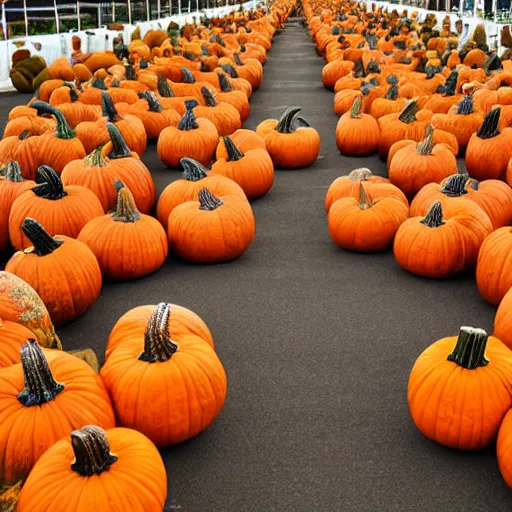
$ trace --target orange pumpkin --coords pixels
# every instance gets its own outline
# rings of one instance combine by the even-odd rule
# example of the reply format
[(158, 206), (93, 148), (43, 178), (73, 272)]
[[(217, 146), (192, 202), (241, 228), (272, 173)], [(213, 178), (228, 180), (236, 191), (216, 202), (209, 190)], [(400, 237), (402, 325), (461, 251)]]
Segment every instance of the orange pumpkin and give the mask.
[(0, 352), (0, 369), (8, 367), (21, 362), (20, 355), (20, 351), (22, 346), (28, 339), (33, 337), (34, 335), (29, 329), (20, 324), (0, 318), (0, 336), (2, 349)]

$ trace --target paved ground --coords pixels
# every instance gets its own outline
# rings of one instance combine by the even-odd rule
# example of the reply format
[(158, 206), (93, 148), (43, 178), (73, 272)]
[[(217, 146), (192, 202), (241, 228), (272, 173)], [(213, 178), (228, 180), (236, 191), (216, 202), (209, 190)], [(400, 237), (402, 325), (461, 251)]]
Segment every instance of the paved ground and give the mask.
[[(455, 511), (459, 512), (510, 511), (510, 494), (500, 477), (493, 448), (476, 454), (459, 453), (438, 446), (424, 439), (410, 420), (406, 398), (407, 377), (417, 355), (435, 339), (456, 333), (462, 324), (492, 329), (494, 310), (480, 299), (472, 276), (439, 282), (416, 278), (400, 270), (391, 253), (368, 255), (352, 254), (334, 247), (327, 232), (323, 201), (328, 186), (338, 176), (363, 165), (384, 176), (386, 166), (376, 158), (354, 159), (341, 157), (335, 149), (334, 130), (337, 119), (332, 112), (332, 94), (321, 87), (322, 62), (303, 28), (289, 25), (276, 39), (265, 67), (264, 86), (254, 95), (248, 127), (255, 128), (262, 119), (277, 117), (288, 106), (303, 105), (305, 117), (322, 133), (321, 157), (312, 169), (279, 172), (270, 195), (253, 203), (257, 224), (257, 239), (240, 260), (224, 265), (194, 266), (170, 259), (157, 274), (138, 281), (106, 285), (98, 301), (87, 315), (58, 332), (67, 348), (92, 346), (102, 355), (109, 331), (119, 316), (133, 306), (168, 301), (187, 306), (202, 316), (211, 328), (230, 381), (226, 408), (209, 430), (185, 444), (163, 452), (169, 476), (169, 494), (176, 511), (258, 512), (265, 511), (294, 512)], [(154, 174), (159, 190), (180, 174), (163, 169), (152, 146), (144, 159)], [(7, 108), (20, 101), (20, 96), (2, 95), (0, 101), (2, 123), (7, 117)]]

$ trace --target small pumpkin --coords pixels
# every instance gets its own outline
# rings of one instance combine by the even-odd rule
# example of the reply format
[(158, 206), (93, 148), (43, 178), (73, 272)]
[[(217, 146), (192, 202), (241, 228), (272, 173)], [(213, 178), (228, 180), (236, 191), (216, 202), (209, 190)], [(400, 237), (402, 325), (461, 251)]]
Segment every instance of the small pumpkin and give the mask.
[[(101, 371), (101, 376), (112, 397), (117, 417), (121, 425), (136, 429), (151, 439), (156, 445), (161, 447), (179, 443), (198, 434), (210, 425), (221, 410), (227, 393), (227, 379), (222, 365), (212, 347), (201, 338), (193, 334), (187, 334), (171, 337), (172, 316), (170, 304), (160, 303), (154, 310), (144, 333), (136, 331), (128, 333), (109, 354)], [(138, 389), (137, 393), (127, 392), (127, 386), (131, 389)]]
[[(255, 131), (241, 128), (237, 130), (229, 136), (230, 138), (242, 152), (245, 152), (254, 149), (262, 149), (266, 150), (266, 144), (263, 138), (256, 133)], [(218, 160), (222, 158), (227, 159), (228, 157), (228, 153), (223, 138), (220, 138), (216, 151), (216, 159)]]
[(35, 335), (27, 328), (20, 324), (0, 318), (0, 338), (1, 342), (0, 359), (0, 369), (8, 367), (21, 362), (20, 355), (20, 351), (23, 344), (26, 343), (27, 339), (31, 338)]
[(393, 81), (390, 85), (384, 97), (375, 99), (372, 103), (369, 112), (371, 116), (378, 120), (379, 118), (390, 114), (399, 113), (404, 107), (407, 102), (407, 99), (399, 97), (399, 90), (398, 81)]
[(455, 68), (448, 77), (445, 83), (438, 87), (438, 93), (431, 96), (424, 106), (425, 109), (429, 110), (435, 114), (445, 114), (464, 97), (460, 94), (456, 94), (458, 77), (458, 72)]
[(359, 198), (346, 197), (335, 200), (328, 211), (328, 228), (331, 238), (335, 244), (345, 249), (362, 252), (372, 252), (384, 250), (391, 245), (396, 232), (399, 227), (408, 217), (408, 207), (400, 200), (390, 197), (385, 197), (375, 201), (369, 198), (362, 181), (359, 181)]
[(38, 293), (48, 310), (53, 323), (58, 326), (73, 320), (85, 313), (94, 303), (100, 295), (102, 284), (101, 270), (95, 255), (84, 243), (62, 235), (50, 236), (43, 226), (31, 218), (26, 218), (22, 224), (22, 230), (32, 245), (26, 249), (15, 253), (7, 263), (5, 269), (25, 281)]
[(104, 216), (95, 218), (88, 222), (81, 231), (78, 240), (89, 247), (99, 263), (103, 275), (112, 279), (122, 280), (139, 278), (155, 271), (163, 264), (167, 256), (168, 248), (166, 233), (159, 222), (152, 217), (140, 213), (130, 190), (118, 181), (118, 188), (117, 203), (115, 209)]
[(274, 169), (272, 160), (266, 150), (262, 149), (253, 149), (243, 153), (235, 144), (230, 137), (226, 136), (222, 138), (228, 154), (228, 159), (221, 158), (214, 163), (211, 170), (211, 175), (219, 174), (231, 179), (239, 184), (249, 199), (253, 199), (261, 197), (267, 194), (272, 187), (274, 180)]
[[(36, 463), (21, 492), (17, 511), (22, 512), (43, 512), (52, 508), (72, 488), (80, 488), (81, 491), (68, 506), (68, 512), (95, 509), (102, 512), (111, 512), (126, 508), (129, 503), (131, 512), (159, 511), (163, 509), (167, 492), (167, 477), (162, 458), (153, 443), (142, 434), (133, 430), (122, 428), (114, 428), (106, 431), (97, 426), (87, 425), (60, 440), (47, 451)], [(98, 487), (109, 499), (98, 506)], [(46, 489), (43, 497), (38, 491), (42, 485)], [(136, 468), (132, 463), (137, 460)]]
[(8, 485), (25, 478), (44, 452), (62, 438), (70, 434), (72, 430), (91, 424), (95, 424), (107, 429), (115, 426), (115, 418), (109, 396), (101, 379), (87, 363), (70, 354), (60, 351), (43, 351), (35, 340), (28, 340), (21, 348), (21, 363), (3, 369), (0, 374), (0, 480)]
[(320, 137), (317, 131), (313, 128), (302, 118), (300, 123), (297, 122), (298, 114), (302, 108), (299, 107), (290, 107), (283, 114), (279, 120), (272, 119), (264, 121), (257, 126), (256, 133), (264, 139), (267, 149), (276, 168), (295, 169), (311, 166), (316, 160), (320, 150)]
[(29, 131), (25, 130), (19, 136), (10, 136), (0, 140), (0, 162), (6, 162), (13, 161), (18, 162), (24, 179), (29, 180), (33, 180), (40, 163), (40, 157), (38, 143), (39, 137), (30, 135)]
[(487, 446), (496, 438), (501, 422), (510, 408), (511, 402), (510, 392), (512, 353), (497, 338), (489, 337), (483, 329), (468, 327), (461, 327), (458, 336), (442, 338), (431, 345), (420, 355), (414, 364), (408, 381), (408, 402), (412, 418), (418, 428), (426, 437), (446, 446), (462, 450), (478, 450)]
[(73, 84), (65, 83), (64, 88), (68, 88), (70, 91), (69, 101), (58, 104), (52, 100), (58, 92), (58, 90), (52, 94), (50, 101), (50, 105), (56, 106), (60, 112), (64, 115), (71, 128), (75, 128), (80, 122), (93, 122), (97, 120), (101, 117), (101, 107), (97, 105), (92, 105), (81, 102), (78, 92)]
[(244, 92), (239, 90), (235, 90), (228, 76), (221, 72), (217, 73), (220, 90), (216, 95), (217, 100), (222, 103), (223, 102), (231, 104), (232, 106), (236, 108), (240, 115), (242, 123), (250, 116), (250, 104), (248, 99)]
[(103, 208), (98, 198), (88, 189), (84, 187), (71, 185), (65, 189), (60, 178), (54, 170), (47, 166), (42, 165), (38, 170), (37, 179), (38, 185), (30, 190), (23, 193), (13, 202), (9, 220), (9, 235), (12, 244), (16, 250), (26, 249), (32, 245), (22, 231), (22, 223), (28, 217), (33, 218), (43, 225), (50, 235), (60, 234), (75, 239), (84, 225), (94, 217), (103, 215)]
[(179, 167), (181, 158), (188, 157), (195, 159), (205, 165), (209, 165), (215, 152), (219, 139), (219, 135), (216, 126), (210, 120), (203, 118), (197, 118), (193, 111), (197, 105), (196, 100), (189, 100), (185, 102), (187, 110), (185, 114), (181, 119), (177, 127), (166, 127), (160, 134), (157, 145), (157, 153), (162, 162), (169, 167)]
[(198, 201), (191, 201), (181, 204), (174, 208), (168, 219), (168, 237), (170, 245), (174, 252), (187, 261), (209, 263), (233, 260), (243, 254), (253, 241), (255, 234), (255, 219), (248, 201), (234, 195), (217, 197), (206, 188), (202, 188), (198, 194)]

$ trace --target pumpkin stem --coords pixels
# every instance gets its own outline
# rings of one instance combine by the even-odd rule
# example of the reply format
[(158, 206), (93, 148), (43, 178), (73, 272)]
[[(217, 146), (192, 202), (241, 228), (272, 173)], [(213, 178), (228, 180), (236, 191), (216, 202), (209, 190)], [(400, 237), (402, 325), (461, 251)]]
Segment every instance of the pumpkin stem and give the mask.
[(54, 116), (57, 122), (57, 127), (54, 133), (57, 138), (64, 139), (73, 139), (76, 135), (75, 131), (71, 128), (63, 114), (56, 108), (43, 101), (37, 100), (31, 106), (36, 109), (39, 116), (46, 114)]
[(424, 218), (420, 222), (430, 228), (435, 228), (439, 227), (444, 224), (442, 207), (440, 202), (435, 202), (437, 203), (432, 204), (430, 208)]
[(141, 93), (140, 96), (143, 99), (148, 103), (150, 112), (160, 113), (164, 110), (162, 106), (153, 92), (146, 91)]
[(103, 91), (106, 91), (107, 89), (103, 78), (95, 77), (92, 82), (92, 87), (99, 89)]
[(199, 128), (193, 109), (198, 106), (198, 102), (195, 100), (186, 100), (185, 102), (186, 112), (182, 117), (178, 125), (178, 129), (182, 131), (187, 131)]
[(84, 162), (90, 167), (104, 167), (108, 164), (102, 153), (102, 147), (100, 146), (92, 151), (91, 153), (84, 158)]
[(193, 84), (196, 82), (195, 78), (192, 73), (188, 68), (187, 68), (182, 67), (180, 71), (181, 71), (182, 79), (183, 83), (189, 84)]
[(367, 180), (372, 177), (372, 173), (370, 169), (366, 168), (360, 168), (352, 170), (348, 175), (348, 178), (352, 181), (360, 181)]
[(201, 93), (205, 102), (206, 106), (211, 107), (215, 107), (217, 106), (217, 102), (214, 95), (213, 91), (207, 86), (203, 86), (201, 89)]
[(63, 184), (60, 177), (50, 166), (43, 165), (38, 168), (36, 175), (36, 180), (37, 186), (31, 189), (33, 193), (40, 197), (51, 200), (58, 200), (68, 195), (64, 188)]
[(75, 84), (67, 81), (63, 83), (63, 86), (68, 87), (70, 90), (70, 99), (72, 103), (78, 101), (79, 97), (78, 92), (76, 89)]
[(224, 73), (218, 72), (217, 75), (218, 76), (219, 84), (221, 92), (229, 92), (233, 91), (233, 88), (228, 78)]
[(298, 116), (293, 120), (292, 125), (292, 131), (293, 131), (300, 127), (311, 127), (311, 126), (307, 120), (301, 116)]
[(234, 52), (233, 58), (235, 65), (239, 66), (243, 66), (244, 64), (240, 57), (239, 53), (237, 51), (235, 54)]
[(361, 96), (357, 96), (354, 100), (350, 110), (350, 117), (353, 118), (360, 118), (361, 116), (362, 104), (362, 100)]
[(110, 448), (105, 431), (98, 426), (88, 425), (79, 430), (76, 430), (71, 433), (71, 442), (75, 460), (71, 466), (71, 469), (83, 477), (89, 477), (94, 475), (98, 475), (106, 471), (118, 460), (117, 456), (110, 453)]
[(434, 128), (431, 124), (428, 124), (425, 131), (425, 137), (423, 141), (416, 146), (416, 152), (424, 156), (432, 155), (433, 146), (434, 146), (433, 140)]
[(458, 74), (457, 70), (454, 69), (446, 80), (444, 86), (444, 96), (451, 96), (455, 95), (458, 78)]
[(146, 328), (144, 338), (144, 350), (139, 357), (139, 360), (151, 363), (160, 362), (164, 362), (170, 359), (180, 347), (172, 341), (170, 337), (169, 327), (170, 311), (171, 305), (163, 302), (156, 306)]
[(18, 139), (21, 141), (26, 140), (30, 135), (30, 134), (29, 130), (24, 130), (19, 134)]
[(450, 197), (459, 197), (463, 195), (467, 194), (466, 185), (469, 179), (469, 175), (461, 174), (455, 174), (447, 178), (447, 179), (441, 188), (440, 192)]
[(122, 158), (131, 157), (131, 152), (126, 143), (120, 131), (117, 126), (112, 123), (107, 122), (107, 129), (109, 133), (110, 140), (112, 144), (112, 151), (106, 156), (110, 159), (117, 159)]
[(416, 120), (416, 115), (419, 110), (418, 103), (414, 100), (410, 100), (403, 108), (398, 117), (399, 121), (403, 122), (408, 124)]
[(453, 362), (466, 369), (470, 370), (485, 366), (490, 362), (485, 357), (485, 352), (488, 336), (486, 332), (482, 329), (463, 326), (460, 329), (456, 345), (452, 353), (448, 356), (447, 360)]
[(141, 219), (141, 213), (137, 208), (135, 200), (130, 190), (120, 181), (116, 179), (115, 183), (117, 190), (117, 200), (115, 209), (110, 213), (113, 220), (117, 222), (132, 223)]
[(482, 139), (487, 139), (495, 137), (500, 134), (498, 127), (499, 122), (500, 118), (501, 108), (499, 107), (494, 107), (485, 117), (483, 123), (477, 132), (477, 136)]
[(229, 136), (224, 136), (223, 139), (228, 155), (227, 161), (229, 162), (233, 161), (237, 161), (243, 158), (244, 154), (240, 150)]
[(35, 220), (31, 218), (26, 218), (23, 222), (21, 227), (23, 232), (33, 245), (34, 251), (38, 256), (44, 256), (50, 254), (63, 244), (64, 240), (59, 240), (49, 235), (49, 233)]
[(175, 97), (174, 91), (173, 91), (169, 85), (169, 84), (165, 78), (161, 76), (158, 76), (157, 83), (158, 92), (161, 96), (166, 98)]
[(29, 339), (21, 348), (21, 361), (24, 378), (24, 388), (17, 397), (19, 402), (26, 407), (43, 404), (49, 402), (55, 398), (58, 394), (64, 390), (64, 385), (57, 383), (54, 379), (45, 356), (41, 348), (35, 339)]
[(369, 199), (369, 198), (365, 189), (362, 181), (360, 181), (359, 188), (359, 200), (358, 205), (359, 209), (364, 210), (371, 208), (373, 204)]
[(127, 61), (125, 65), (125, 78), (126, 80), (135, 81), (137, 80), (137, 75), (135, 71), (135, 69), (132, 64)]
[(189, 181), (196, 182), (207, 177), (207, 169), (204, 165), (197, 161), (191, 158), (185, 157), (180, 159), (180, 163), (184, 169), (183, 174), (184, 179)]
[(214, 195), (211, 191), (206, 188), (202, 188), (198, 194), (198, 198), (200, 205), (199, 210), (210, 211), (214, 211), (225, 203), (219, 198)]
[(473, 113), (474, 111), (473, 104), (473, 100), (471, 95), (467, 95), (469, 96), (466, 96), (458, 103), (457, 108), (457, 114), (462, 115), (468, 115)]
[(3, 170), (4, 174), (6, 180), (13, 182), (21, 182), (25, 181), (23, 177), (20, 165), (17, 161), (8, 161)]
[(398, 83), (394, 83), (392, 84), (391, 84), (386, 93), (384, 98), (390, 100), (394, 101), (397, 100), (399, 93)]
[(279, 121), (275, 129), (277, 131), (280, 133), (293, 133), (293, 120), (297, 114), (301, 111), (301, 107), (290, 107), (284, 112)]
[(226, 64), (222, 65), (221, 64), (221, 68), (228, 73), (231, 78), (237, 78), (239, 77), (238, 73), (235, 68), (232, 65)]
[(115, 107), (112, 97), (105, 92), (102, 92), (102, 116), (107, 118), (108, 122), (114, 123), (122, 120), (122, 117), (120, 117)]

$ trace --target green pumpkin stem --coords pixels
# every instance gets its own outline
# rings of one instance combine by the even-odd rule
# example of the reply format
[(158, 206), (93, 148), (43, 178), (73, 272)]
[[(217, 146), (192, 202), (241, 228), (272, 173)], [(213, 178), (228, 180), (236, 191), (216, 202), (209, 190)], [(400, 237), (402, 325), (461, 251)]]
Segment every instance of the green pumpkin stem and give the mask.
[(65, 241), (59, 240), (53, 237), (35, 220), (31, 218), (26, 218), (23, 222), (21, 227), (23, 232), (32, 244), (35, 253), (39, 256), (44, 256), (50, 254), (62, 245)]
[(202, 188), (198, 194), (198, 198), (200, 205), (199, 210), (210, 211), (214, 211), (225, 203), (219, 198), (214, 195), (211, 191), (206, 188)]
[(237, 78), (239, 77), (238, 73), (235, 68), (232, 65), (226, 64), (222, 65), (221, 66), (221, 67), (224, 71), (228, 73), (228, 75), (232, 78)]
[(198, 102), (195, 100), (186, 100), (185, 102), (186, 112), (182, 117), (178, 125), (178, 129), (182, 131), (187, 131), (197, 129), (199, 128), (193, 109), (198, 106)]
[(239, 53), (237, 51), (235, 54), (234, 52), (233, 59), (234, 61), (237, 66), (243, 66), (244, 64), (240, 57)]
[(287, 134), (293, 132), (293, 121), (297, 114), (301, 111), (301, 107), (289, 107), (283, 114), (280, 118), (275, 130), (280, 133)]
[(27, 139), (30, 135), (30, 134), (29, 130), (24, 130), (18, 135), (18, 139), (22, 141)]
[(227, 161), (229, 162), (233, 161), (237, 161), (243, 158), (244, 154), (240, 150), (229, 136), (224, 136), (223, 139), (228, 155)]
[(388, 89), (384, 97), (386, 99), (394, 101), (398, 99), (399, 93), (398, 83), (392, 83)]
[(354, 101), (351, 107), (350, 112), (350, 117), (353, 118), (360, 118), (361, 116), (362, 104), (362, 100), (361, 96), (357, 96)]
[(131, 152), (126, 143), (126, 142), (117, 126), (112, 123), (107, 123), (107, 129), (109, 133), (110, 140), (112, 144), (112, 151), (106, 156), (110, 159), (117, 159), (131, 157)]
[(359, 209), (364, 210), (371, 208), (374, 204), (370, 201), (366, 191), (363, 185), (363, 184), (362, 180), (359, 185), (359, 200), (358, 205)]
[(76, 137), (75, 131), (71, 128), (63, 114), (56, 108), (43, 101), (38, 100), (33, 102), (31, 106), (36, 109), (39, 116), (41, 116), (45, 114), (54, 116), (57, 123), (57, 127), (54, 134), (57, 138), (64, 139), (72, 139)]
[(72, 103), (78, 101), (79, 97), (78, 92), (74, 84), (70, 82), (64, 82), (63, 85), (64, 86), (68, 87), (70, 90), (70, 99)]
[(424, 218), (420, 222), (430, 228), (435, 228), (439, 227), (444, 224), (442, 206), (440, 202), (435, 202), (430, 208)]
[(488, 337), (486, 332), (482, 329), (463, 326), (460, 329), (456, 345), (452, 352), (447, 359), (466, 369), (470, 370), (488, 365), (489, 361), (485, 357), (485, 353)]
[(98, 426), (88, 425), (79, 430), (76, 430), (71, 433), (71, 443), (75, 459), (70, 468), (83, 477), (90, 477), (94, 475), (98, 475), (106, 471), (118, 460), (117, 456), (110, 453), (110, 448), (105, 431)]
[(446, 96), (453, 96), (455, 95), (458, 79), (458, 74), (457, 70), (454, 69), (446, 80), (444, 86), (445, 90), (443, 95)]
[(172, 341), (170, 337), (169, 324), (171, 304), (165, 303), (159, 303), (156, 307), (152, 314), (147, 326), (144, 337), (144, 350), (139, 357), (139, 360), (151, 363), (168, 361), (180, 347)]
[(118, 191), (117, 194), (117, 199), (116, 206), (111, 215), (114, 221), (118, 222), (131, 223), (135, 222), (141, 219), (141, 214), (136, 205), (136, 203), (132, 193), (123, 183), (118, 180), (115, 183)]
[(408, 124), (416, 120), (416, 115), (419, 110), (419, 106), (415, 100), (409, 100), (403, 108), (398, 117), (399, 121), (403, 122)]
[(420, 155), (426, 156), (431, 155), (434, 146), (433, 137), (434, 133), (434, 129), (432, 125), (428, 124), (425, 131), (425, 138), (421, 143), (417, 144), (416, 149), (417, 153), (422, 154)]
[(112, 97), (105, 92), (102, 92), (102, 116), (107, 118), (108, 122), (114, 123), (122, 120), (122, 117), (118, 113), (115, 107)]
[(500, 134), (498, 127), (500, 118), (501, 108), (499, 107), (494, 107), (485, 117), (483, 123), (477, 132), (477, 136), (482, 139), (487, 139), (495, 137)]
[(3, 168), (3, 175), (7, 181), (14, 182), (21, 182), (25, 181), (23, 177), (20, 165), (17, 161), (9, 161)]
[(36, 182), (38, 185), (30, 190), (39, 197), (51, 200), (58, 200), (68, 195), (64, 188), (63, 184), (60, 177), (50, 166), (43, 165), (38, 168), (36, 175)]
[(466, 185), (469, 179), (470, 179), (469, 175), (457, 173), (448, 177), (440, 189), (440, 192), (450, 197), (459, 197), (468, 193), (466, 189)]
[(474, 111), (473, 104), (473, 100), (471, 95), (467, 95), (469, 96), (465, 96), (458, 104), (457, 107), (457, 114), (462, 115), (469, 115), (473, 113)]
[(169, 85), (169, 84), (165, 78), (161, 76), (158, 76), (157, 82), (157, 86), (158, 92), (159, 93), (161, 97), (168, 98), (175, 97), (175, 93), (174, 92)]
[(205, 102), (206, 106), (211, 107), (215, 107), (217, 106), (217, 102), (214, 94), (212, 90), (207, 86), (203, 86), (201, 89), (201, 93)]
[(103, 91), (106, 91), (107, 89), (103, 78), (95, 77), (92, 82), (92, 87), (99, 89)]
[(181, 72), (183, 84), (184, 83), (188, 84), (192, 84), (196, 83), (195, 77), (189, 69), (184, 67), (180, 70)]
[(164, 110), (162, 106), (153, 92), (145, 91), (147, 92), (142, 92), (140, 96), (143, 99), (148, 103), (150, 112), (160, 113)]
[(102, 153), (102, 145), (91, 152), (91, 153), (84, 158), (84, 162), (90, 167), (104, 167), (108, 164), (106, 160)]
[(53, 376), (45, 356), (37, 341), (33, 339), (29, 339), (21, 348), (21, 361), (24, 378), (24, 387), (17, 397), (19, 402), (23, 405), (27, 407), (44, 404), (51, 401), (60, 393), (64, 390), (64, 385), (56, 382)]
[(233, 89), (232, 85), (228, 79), (228, 78), (224, 73), (218, 72), (217, 74), (220, 88), (221, 92), (229, 92), (233, 91)]
[(183, 177), (188, 181), (196, 182), (207, 177), (207, 169), (204, 165), (197, 161), (191, 158), (187, 157), (180, 158), (180, 163), (184, 170), (183, 173)]

